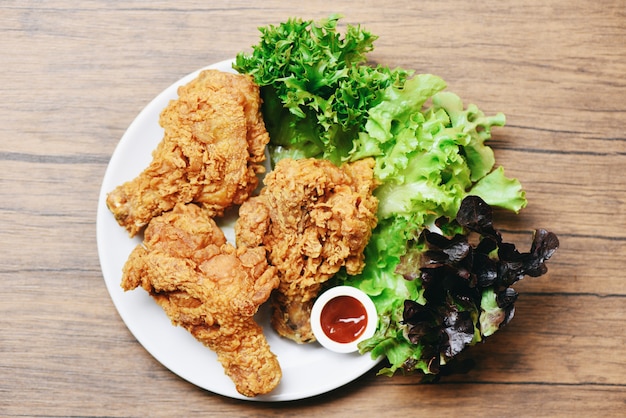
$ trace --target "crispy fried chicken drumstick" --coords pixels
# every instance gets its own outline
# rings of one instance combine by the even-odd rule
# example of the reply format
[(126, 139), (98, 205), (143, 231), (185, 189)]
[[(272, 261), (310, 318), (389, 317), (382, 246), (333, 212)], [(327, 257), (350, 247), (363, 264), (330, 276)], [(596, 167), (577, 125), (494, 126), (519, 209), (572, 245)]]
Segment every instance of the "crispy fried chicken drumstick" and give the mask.
[(258, 184), (257, 173), (263, 173), (264, 149), (269, 139), (260, 111), (261, 100), (258, 87), (249, 76), (228, 73), (215, 70), (204, 70), (194, 80), (178, 89), (178, 98), (170, 102), (160, 115), (159, 123), (164, 129), (164, 137), (155, 150), (150, 165), (136, 178), (119, 186), (108, 195), (106, 203), (120, 225), (126, 228), (130, 236), (134, 236), (155, 216), (172, 209), (176, 203), (195, 202), (209, 210), (212, 216), (220, 216), (227, 207), (240, 204), (247, 199)]
[(151, 220), (145, 231), (144, 242), (133, 250), (123, 269), (122, 286), (125, 291), (141, 287), (151, 294), (156, 301), (165, 311), (173, 324), (184, 327), (197, 339), (215, 352), (226, 373), (232, 380), (240, 393), (250, 397), (267, 393), (274, 389), (280, 381), (282, 374), (277, 358), (271, 351), (262, 329), (253, 318), (259, 306), (269, 298), (271, 292), (278, 284), (278, 278), (274, 267), (268, 266), (265, 249), (261, 247), (250, 249), (244, 247), (236, 248), (227, 242), (222, 232), (209, 215), (209, 211), (194, 204), (177, 204), (173, 210)]
[(376, 214), (378, 203), (372, 192), (376, 184), (373, 175), (374, 160), (366, 159), (338, 167), (326, 160), (308, 159), (296, 160), (284, 159), (279, 161), (273, 171), (264, 178), (265, 185), (259, 196), (251, 198), (240, 207), (239, 218), (235, 226), (237, 244), (249, 247), (264, 246), (267, 250), (270, 264), (276, 266), (280, 280), (279, 286), (272, 296), (272, 326), (281, 335), (300, 343), (307, 343), (315, 340), (309, 323), (312, 304), (323, 286), (341, 267), (345, 267), (348, 274), (358, 274), (364, 266), (363, 251), (377, 222)]

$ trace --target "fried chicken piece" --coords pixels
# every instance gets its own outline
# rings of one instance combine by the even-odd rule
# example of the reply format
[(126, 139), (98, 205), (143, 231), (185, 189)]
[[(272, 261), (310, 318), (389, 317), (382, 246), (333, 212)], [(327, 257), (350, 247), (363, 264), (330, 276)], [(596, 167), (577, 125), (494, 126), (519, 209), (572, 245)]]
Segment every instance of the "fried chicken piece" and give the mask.
[(364, 267), (364, 249), (377, 222), (376, 213), (379, 201), (371, 194), (376, 184), (373, 175), (374, 160), (367, 159), (344, 165), (340, 168), (325, 160), (309, 159), (297, 160), (285, 159), (278, 162), (274, 170), (265, 177), (265, 186), (257, 197), (252, 197), (240, 207), (239, 218), (235, 226), (237, 244), (250, 247), (263, 246), (267, 249), (270, 264), (276, 266), (280, 280), (279, 288), (272, 294), (272, 326), (281, 335), (300, 343), (315, 341), (310, 325), (310, 313), (315, 299), (324, 284), (344, 265), (348, 274), (358, 274)]
[(166, 312), (173, 324), (184, 327), (197, 339), (215, 352), (226, 373), (233, 381), (238, 392), (249, 397), (268, 393), (277, 386), (282, 376), (281, 369), (276, 357), (271, 351), (262, 329), (253, 318), (259, 306), (268, 299), (272, 291), (278, 284), (278, 278), (274, 267), (268, 266), (265, 249), (258, 247), (251, 249), (234, 247), (226, 241), (224, 234), (209, 215), (209, 211), (194, 204), (177, 204), (173, 210), (151, 220), (145, 231), (144, 242), (133, 250), (123, 269), (122, 288), (127, 291), (142, 286)]
[(172, 209), (176, 203), (195, 202), (209, 210), (212, 216), (220, 216), (229, 206), (240, 204), (247, 199), (258, 184), (257, 174), (266, 171), (262, 163), (265, 159), (264, 149), (269, 139), (260, 111), (261, 102), (259, 88), (249, 76), (229, 73), (213, 70), (205, 70), (194, 80), (178, 89), (178, 99), (172, 100), (160, 115), (159, 123), (164, 129), (164, 137), (152, 154), (153, 158), (149, 166), (136, 178), (119, 186), (107, 196), (107, 205), (120, 225), (127, 229), (131, 237), (137, 234), (153, 217)]

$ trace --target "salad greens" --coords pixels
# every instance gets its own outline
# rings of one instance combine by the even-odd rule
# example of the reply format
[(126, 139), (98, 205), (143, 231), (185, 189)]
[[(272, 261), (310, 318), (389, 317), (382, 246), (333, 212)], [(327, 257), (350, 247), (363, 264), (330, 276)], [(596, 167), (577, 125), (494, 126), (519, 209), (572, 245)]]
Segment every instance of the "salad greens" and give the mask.
[(261, 40), (250, 55), (238, 54), (233, 67), (239, 72), (250, 74), (261, 87), (261, 93), (264, 103), (264, 120), (271, 138), (270, 153), (273, 163), (284, 157), (300, 158), (311, 157), (328, 159), (339, 164), (352, 152), (353, 140), (364, 125), (370, 108), (380, 101), (381, 92), (389, 86), (403, 84), (409, 73), (401, 69), (393, 70), (381, 66), (373, 67), (362, 65), (366, 60), (366, 53), (372, 50), (376, 36), (358, 27), (348, 26), (345, 36), (341, 37), (336, 28), (339, 16), (335, 15), (318, 22), (291, 19), (279, 25), (260, 28)]
[[(466, 347), (482, 341), (510, 321), (514, 313), (514, 304), (518, 294), (510, 286), (527, 275), (537, 277), (547, 272), (546, 262), (558, 248), (559, 242), (555, 234), (542, 229), (535, 231), (530, 251), (521, 254), (513, 244), (505, 242), (492, 224), (492, 208), (478, 196), (471, 195), (464, 198), (454, 220), (441, 219), (437, 222), (452, 224), (462, 232), (449, 236), (423, 229), (419, 237), (410, 241), (395, 270), (396, 274), (401, 274), (407, 283), (414, 283), (417, 297), (405, 299), (401, 305), (396, 295), (388, 294), (379, 298), (377, 306), (392, 306), (390, 313), (398, 317), (378, 329), (376, 334), (367, 341), (363, 351), (372, 351), (372, 355), (385, 355), (392, 360), (391, 367), (381, 370), (381, 374), (392, 374), (401, 367), (405, 370), (420, 370), (427, 374), (438, 374), (441, 365), (446, 364)], [(479, 239), (472, 243), (471, 234), (477, 234)]]
[[(464, 348), (484, 339), (510, 320), (516, 295), (509, 286), (523, 276), (545, 272), (544, 263), (559, 245), (556, 236), (543, 230), (537, 233), (530, 255), (518, 253), (514, 246), (503, 242), (491, 224), (491, 205), (518, 212), (528, 204), (519, 180), (506, 177), (502, 167), (496, 167), (494, 152), (486, 143), (491, 137), (491, 128), (505, 125), (504, 114), (486, 115), (473, 104), (466, 106), (456, 94), (446, 91), (445, 81), (433, 74), (417, 74), (409, 70), (368, 65), (366, 55), (373, 49), (374, 35), (358, 26), (348, 25), (343, 36), (337, 31), (338, 14), (320, 21), (291, 19), (280, 24), (260, 28), (261, 38), (250, 54), (239, 53), (232, 67), (240, 73), (250, 74), (261, 88), (263, 116), (270, 136), (269, 152), (273, 164), (283, 158), (325, 158), (338, 165), (369, 157), (375, 160), (374, 176), (379, 183), (373, 194), (379, 199), (378, 223), (365, 250), (365, 268), (361, 274), (352, 277), (342, 271), (334, 277), (337, 281), (360, 288), (372, 297), (379, 313), (379, 326), (375, 336), (361, 343), (360, 352), (387, 356), (391, 366), (380, 373), (392, 374), (398, 369), (432, 374)], [(481, 236), (480, 244), (472, 246), (466, 238), (472, 230)]]

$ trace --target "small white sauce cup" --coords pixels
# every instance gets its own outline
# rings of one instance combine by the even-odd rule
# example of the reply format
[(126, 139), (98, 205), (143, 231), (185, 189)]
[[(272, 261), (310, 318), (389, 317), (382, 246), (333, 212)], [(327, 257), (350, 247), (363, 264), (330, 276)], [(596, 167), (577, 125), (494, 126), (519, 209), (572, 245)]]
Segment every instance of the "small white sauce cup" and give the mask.
[[(319, 343), (324, 347), (332, 351), (339, 353), (351, 353), (357, 351), (360, 342), (373, 336), (376, 330), (378, 322), (378, 318), (376, 308), (373, 302), (369, 296), (361, 290), (351, 286), (336, 286), (327, 290), (319, 296), (312, 307), (311, 318), (311, 324), (314, 335)], [(324, 331), (321, 324), (321, 315), (323, 307), (331, 300), (340, 296), (349, 296), (355, 298), (362, 304), (365, 309), (367, 317), (367, 322), (366, 327), (362, 334), (354, 341), (346, 343), (340, 343), (329, 338)]]

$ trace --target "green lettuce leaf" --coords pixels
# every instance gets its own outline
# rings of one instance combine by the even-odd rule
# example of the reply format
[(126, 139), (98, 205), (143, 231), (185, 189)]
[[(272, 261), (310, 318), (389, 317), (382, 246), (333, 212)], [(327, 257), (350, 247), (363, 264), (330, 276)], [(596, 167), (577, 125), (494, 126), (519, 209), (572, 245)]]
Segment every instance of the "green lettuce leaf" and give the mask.
[[(503, 310), (498, 308), (484, 313), (477, 304), (464, 306), (451, 296), (427, 302), (419, 268), (422, 255), (427, 249), (419, 239), (422, 233), (439, 221), (438, 227), (452, 235), (462, 233), (463, 229), (453, 222), (440, 222), (442, 218), (454, 219), (464, 199), (470, 194), (480, 196), (491, 204), (518, 211), (526, 205), (525, 195), (518, 180), (506, 178), (502, 168), (493, 169), (495, 162), (493, 151), (484, 143), (491, 138), (491, 127), (504, 124), (503, 115), (487, 116), (472, 104), (465, 108), (459, 97), (443, 90), (446, 84), (437, 76), (422, 74), (409, 79), (403, 86), (388, 86), (381, 100), (370, 112), (364, 131), (356, 142), (353, 157), (372, 156), (376, 159), (375, 174), (382, 184), (373, 191), (379, 202), (379, 223), (365, 251), (366, 267), (362, 274), (343, 278), (345, 283), (358, 287), (371, 296), (380, 312), (380, 325), (375, 335), (359, 347), (362, 353), (369, 352), (374, 356), (384, 353), (391, 365), (379, 374), (393, 375), (399, 368), (405, 371), (420, 371), (426, 374), (438, 373), (440, 367), (466, 347), (482, 340), (485, 335), (480, 333), (480, 319), (493, 330), (502, 324)], [(414, 311), (416, 306), (428, 306), (428, 332), (411, 326), (406, 319), (407, 302)], [(442, 332), (454, 342), (443, 349), (436, 344)]]
[(477, 181), (471, 190), (471, 194), (482, 197), (486, 202), (492, 206), (498, 206), (512, 211), (517, 213), (527, 205), (527, 201), (525, 197), (525, 193), (518, 179), (508, 178), (504, 175), (504, 168), (501, 166)]
[(232, 68), (241, 73), (250, 74), (261, 87), (261, 92), (264, 103), (262, 109), (267, 129), (271, 136), (270, 153), (273, 162), (286, 157), (311, 157), (328, 159), (338, 164), (347, 159), (353, 149), (353, 142), (365, 124), (369, 110), (380, 100), (380, 93), (388, 86), (403, 83), (409, 73), (401, 69), (393, 70), (383, 66), (372, 67), (365, 64), (367, 53), (373, 49), (374, 35), (358, 26), (348, 25), (344, 36), (337, 31), (338, 14), (316, 22), (311, 20), (291, 19), (277, 26), (260, 27), (261, 40), (253, 49), (251, 54), (239, 53)]

